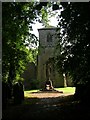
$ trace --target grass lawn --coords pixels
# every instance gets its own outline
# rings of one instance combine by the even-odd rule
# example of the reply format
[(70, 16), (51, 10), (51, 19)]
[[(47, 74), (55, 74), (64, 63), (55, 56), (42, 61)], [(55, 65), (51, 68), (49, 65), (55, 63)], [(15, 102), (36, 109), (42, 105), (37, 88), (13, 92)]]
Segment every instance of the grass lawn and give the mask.
[[(67, 87), (63, 88), (55, 88), (55, 90), (62, 91), (63, 91), (64, 94), (72, 93), (73, 95), (75, 92), (75, 87)], [(34, 92), (38, 92), (39, 90), (40, 89), (36, 90), (32, 90), (24, 91), (25, 98), (26, 97), (31, 97), (31, 94), (30, 93)]]
[(67, 87), (63, 88), (54, 88), (59, 91), (63, 91), (63, 93), (73, 93), (71, 94), (75, 93), (75, 87)]
[(24, 91), (24, 96), (28, 98), (28, 97), (32, 97), (30, 93), (34, 92), (38, 92), (39, 90), (40, 89), (36, 90), (28, 90)]

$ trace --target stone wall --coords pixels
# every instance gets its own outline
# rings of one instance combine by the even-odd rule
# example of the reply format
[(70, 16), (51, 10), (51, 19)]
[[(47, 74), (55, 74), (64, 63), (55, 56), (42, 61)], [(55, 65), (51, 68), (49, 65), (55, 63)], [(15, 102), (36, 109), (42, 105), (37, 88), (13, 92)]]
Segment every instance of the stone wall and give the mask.
[(37, 85), (38, 84), (37, 77), (37, 66), (35, 66), (35, 65), (32, 61), (31, 63), (29, 62), (26, 67), (26, 69), (23, 73), (21, 77), (24, 78), (24, 85), (25, 89), (34, 89), (38, 88)]

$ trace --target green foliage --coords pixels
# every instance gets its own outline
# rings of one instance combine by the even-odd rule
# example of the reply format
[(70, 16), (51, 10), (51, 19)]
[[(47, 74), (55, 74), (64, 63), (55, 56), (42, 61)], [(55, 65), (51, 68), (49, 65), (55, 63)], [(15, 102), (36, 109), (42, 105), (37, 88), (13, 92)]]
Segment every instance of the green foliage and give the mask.
[(48, 11), (48, 8), (51, 7), (51, 3), (49, 2), (40, 2), (36, 5), (36, 9), (38, 10), (39, 14), (39, 16), (38, 21), (43, 24), (44, 27), (48, 27), (49, 26), (48, 21), (49, 23), (48, 17), (49, 19), (49, 12), (51, 11)]
[(43, 21), (42, 22), (45, 26), (45, 27), (49, 26), (48, 21), (48, 15), (47, 8), (43, 7), (41, 10), (42, 16), (41, 16)]
[[(18, 80), (21, 73), (22, 73), (25, 68), (24, 66), (26, 65), (29, 60), (34, 61), (35, 59), (35, 57), (36, 53), (34, 49), (34, 53), (31, 49), (29, 50), (25, 47), (29, 45), (27, 44), (26, 43), (26, 39), (30, 45), (30, 43), (36, 44), (37, 42), (37, 38), (32, 34), (30, 32), (32, 29), (32, 25), (31, 25), (36, 18), (37, 18), (36, 16), (37, 12), (36, 14), (35, 4), (37, 4), (32, 2), (28, 3), (17, 3), (19, 2), (12, 3), (14, 2), (9, 3), (7, 2), (2, 4), (2, 29), (3, 27), (2, 34), (2, 39), (3, 37), (2, 44), (3, 44), (2, 49), (2, 68), (3, 68), (2, 72), (3, 80), (8, 81), (13, 81), (13, 80), (18, 78)], [(34, 58), (33, 58), (32, 54), (35, 53)]]
[(65, 3), (61, 3), (63, 7), (63, 11), (61, 12), (59, 25), (60, 27), (59, 42), (58, 44), (59, 46), (57, 50), (59, 54), (58, 54), (56, 58), (57, 58), (57, 64), (61, 63), (62, 65), (63, 71), (67, 73), (68, 71), (71, 76), (72, 74), (73, 80), (75, 84), (80, 83), (87, 84), (85, 83), (89, 82), (90, 76), (90, 67), (89, 63), (90, 59), (90, 39), (89, 41), (90, 35), (89, 33), (90, 29), (90, 14), (87, 12), (90, 11), (90, 4), (86, 3), (69, 3), (71, 4)]
[[(47, 26), (48, 18), (48, 16), (47, 7), (51, 6), (49, 2), (49, 6), (47, 2), (43, 3), (45, 2), (4, 2), (6, 3), (2, 3), (2, 39), (3, 37), (2, 44), (3, 44), (2, 49), (2, 74), (3, 80), (12, 83), (13, 79), (14, 81), (22, 78), (20, 78), (20, 77), (25, 68), (26, 64), (30, 61), (36, 63), (38, 51), (38, 49), (35, 49), (35, 46), (37, 46), (38, 41), (37, 37), (33, 34), (31, 33), (32, 29), (32, 25), (34, 22), (35, 21), (43, 22), (44, 26)], [(42, 17), (39, 17), (40, 16)]]
[(36, 64), (37, 59), (38, 49), (35, 49), (35, 46), (37, 46), (38, 41), (37, 37), (33, 34), (31, 33), (32, 29), (32, 24), (36, 21), (42, 22), (45, 27), (49, 26), (48, 25), (48, 15), (51, 14), (49, 10), (47, 9), (52, 6), (53, 6), (53, 3), (43, 2), (5, 2), (3, 3), (2, 4), (2, 42), (3, 46), (2, 47), (2, 76), (3, 80), (12, 83), (12, 81), (18, 80), (21, 79), (21, 75), (25, 69), (26, 64), (29, 62), (33, 62)]

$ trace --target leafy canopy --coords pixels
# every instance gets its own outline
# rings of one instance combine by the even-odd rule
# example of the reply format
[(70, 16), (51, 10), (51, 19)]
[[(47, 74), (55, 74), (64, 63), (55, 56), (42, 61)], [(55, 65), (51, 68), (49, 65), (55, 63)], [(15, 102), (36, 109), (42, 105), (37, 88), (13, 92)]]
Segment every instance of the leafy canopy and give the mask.
[[(21, 74), (25, 68), (25, 66), (27, 63), (27, 62), (31, 61), (35, 62), (36, 60), (37, 53), (37, 49), (31, 49), (33, 48), (28, 49), (27, 47), (31, 44), (31, 45), (33, 44), (37, 45), (37, 41), (38, 41), (37, 37), (33, 34), (31, 33), (32, 29), (32, 23), (34, 23), (34, 21), (39, 19), (39, 16), (40, 14), (44, 15), (44, 9), (43, 9), (39, 11), (37, 8), (37, 6), (41, 3), (33, 2), (13, 2), (5, 2), (7, 3), (2, 3), (2, 29), (2, 36), (3, 40), (2, 41), (3, 46), (2, 47), (2, 70), (3, 68), (2, 72), (3, 80), (10, 82), (18, 78), (19, 79)], [(46, 17), (46, 15), (42, 18)], [(43, 14), (42, 13), (43, 11)]]
[(62, 7), (63, 5), (63, 10), (60, 15), (60, 23), (59, 21), (60, 32), (58, 36), (59, 36), (59, 42), (57, 48), (56, 63), (59, 69), (61, 63), (63, 71), (63, 72), (68, 73), (71, 75), (75, 84), (80, 83), (85, 84), (89, 82), (90, 76), (90, 67), (89, 63), (90, 59), (90, 39), (89, 41), (90, 35), (89, 33), (90, 29), (90, 15), (88, 11), (90, 11), (90, 4), (86, 3), (63, 3), (61, 2)]

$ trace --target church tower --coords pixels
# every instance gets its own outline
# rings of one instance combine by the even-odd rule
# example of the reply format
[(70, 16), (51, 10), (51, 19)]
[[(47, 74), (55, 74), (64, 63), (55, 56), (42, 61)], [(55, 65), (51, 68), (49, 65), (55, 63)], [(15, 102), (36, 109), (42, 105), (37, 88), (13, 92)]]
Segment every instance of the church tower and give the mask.
[(39, 33), (39, 50), (37, 66), (37, 79), (39, 83), (39, 87), (42, 88), (43, 88), (44, 84), (45, 84), (46, 80), (50, 79), (52, 81), (53, 85), (53, 87), (64, 87), (64, 81), (63, 74), (57, 72), (57, 71), (54, 64), (54, 58), (53, 60), (55, 53), (55, 47), (58, 39), (57, 38), (57, 29), (59, 28), (55, 27), (51, 27), (53, 28), (44, 28), (38, 29)]

